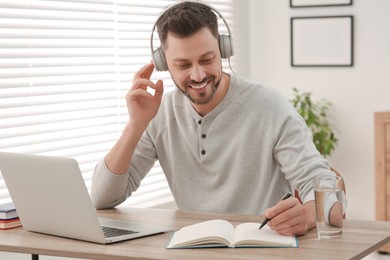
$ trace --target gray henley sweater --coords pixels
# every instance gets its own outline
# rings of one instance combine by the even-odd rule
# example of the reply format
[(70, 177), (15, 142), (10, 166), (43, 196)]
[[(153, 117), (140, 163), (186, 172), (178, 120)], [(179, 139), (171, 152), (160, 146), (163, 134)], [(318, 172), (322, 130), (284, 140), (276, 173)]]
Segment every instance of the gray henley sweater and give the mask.
[(198, 114), (184, 95), (176, 89), (165, 94), (157, 116), (153, 119), (145, 131), (136, 148), (128, 174), (120, 176), (110, 173), (103, 160), (98, 163), (93, 176), (91, 197), (96, 208), (110, 208), (120, 204), (138, 188), (142, 180), (158, 159), (180, 210), (203, 211), (249, 214), (262, 214), (266, 208), (274, 205), (288, 190), (297, 189), (304, 203), (314, 199), (312, 179), (316, 176), (331, 174), (328, 163), (317, 151), (312, 141), (312, 136), (305, 123), (287, 99), (273, 89), (256, 84), (244, 78), (231, 75), (230, 85), (226, 96), (215, 109), (203, 117)]

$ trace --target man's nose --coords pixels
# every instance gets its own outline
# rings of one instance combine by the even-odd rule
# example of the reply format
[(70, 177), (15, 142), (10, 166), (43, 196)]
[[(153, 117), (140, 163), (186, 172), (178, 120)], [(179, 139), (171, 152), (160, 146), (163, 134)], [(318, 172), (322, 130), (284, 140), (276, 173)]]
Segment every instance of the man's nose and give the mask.
[(198, 65), (194, 65), (191, 70), (191, 74), (190, 76), (191, 80), (195, 81), (196, 82), (200, 82), (205, 78), (206, 74), (204, 71), (203, 67)]

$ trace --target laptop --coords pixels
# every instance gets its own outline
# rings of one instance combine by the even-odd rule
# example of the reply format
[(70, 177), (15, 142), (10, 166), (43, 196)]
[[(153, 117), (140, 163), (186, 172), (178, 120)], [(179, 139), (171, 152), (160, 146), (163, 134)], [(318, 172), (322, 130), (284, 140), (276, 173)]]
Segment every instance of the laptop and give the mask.
[(161, 233), (173, 230), (166, 227), (137, 223), (133, 223), (106, 218), (98, 218), (76, 160), (71, 158), (34, 155), (0, 152), (0, 170), (15, 206), (24, 229), (35, 232), (104, 244), (122, 241)]

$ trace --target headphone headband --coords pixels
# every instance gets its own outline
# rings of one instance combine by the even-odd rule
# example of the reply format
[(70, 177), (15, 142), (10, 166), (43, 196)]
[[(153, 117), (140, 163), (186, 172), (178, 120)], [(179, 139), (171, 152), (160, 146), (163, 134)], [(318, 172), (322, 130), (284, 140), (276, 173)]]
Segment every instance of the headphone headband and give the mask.
[(230, 29), (226, 21), (223, 17), (221, 13), (211, 6), (207, 4), (196, 1), (182, 1), (167, 8), (159, 15), (154, 24), (152, 29), (150, 41), (151, 53), (152, 58), (156, 71), (164, 71), (168, 70), (168, 68), (165, 57), (164, 53), (160, 47), (154, 50), (153, 45), (153, 36), (157, 23), (164, 14), (169, 10), (175, 6), (180, 4), (184, 2), (192, 2), (201, 4), (207, 7), (219, 16), (223, 21), (228, 31), (228, 35), (222, 34), (219, 35), (219, 46), (222, 58), (226, 58), (229, 59), (234, 53), (233, 47), (233, 43)]

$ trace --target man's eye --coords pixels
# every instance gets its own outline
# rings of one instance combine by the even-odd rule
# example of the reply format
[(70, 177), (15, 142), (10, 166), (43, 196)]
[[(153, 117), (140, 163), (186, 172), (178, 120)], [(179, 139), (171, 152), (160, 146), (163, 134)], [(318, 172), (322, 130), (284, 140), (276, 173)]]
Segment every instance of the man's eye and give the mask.
[(189, 64), (179, 64), (176, 66), (180, 69), (184, 69), (189, 67)]
[(202, 60), (201, 63), (204, 64), (211, 64), (213, 61), (213, 59), (205, 59), (207, 60)]

